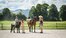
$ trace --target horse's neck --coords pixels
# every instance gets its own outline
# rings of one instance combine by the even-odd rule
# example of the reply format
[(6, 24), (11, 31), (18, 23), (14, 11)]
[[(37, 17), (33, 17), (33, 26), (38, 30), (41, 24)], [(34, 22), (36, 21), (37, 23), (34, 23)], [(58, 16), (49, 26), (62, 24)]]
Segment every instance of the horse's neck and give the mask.
[(36, 23), (36, 20), (34, 19), (33, 18), (32, 23)]
[(36, 19), (33, 20), (36, 22)]

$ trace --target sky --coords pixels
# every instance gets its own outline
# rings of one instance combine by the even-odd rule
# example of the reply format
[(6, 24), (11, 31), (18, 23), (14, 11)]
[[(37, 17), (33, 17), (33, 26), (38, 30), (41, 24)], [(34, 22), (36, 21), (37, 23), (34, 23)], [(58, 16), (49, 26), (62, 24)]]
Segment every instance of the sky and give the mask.
[(11, 10), (21, 9), (26, 10), (27, 9), (31, 9), (32, 6), (36, 6), (38, 3), (41, 4), (45, 3), (50, 4), (48, 5), (55, 4), (56, 5), (58, 9), (63, 5), (65, 4), (66, 6), (66, 0), (0, 0), (0, 9), (7, 8), (9, 8)]

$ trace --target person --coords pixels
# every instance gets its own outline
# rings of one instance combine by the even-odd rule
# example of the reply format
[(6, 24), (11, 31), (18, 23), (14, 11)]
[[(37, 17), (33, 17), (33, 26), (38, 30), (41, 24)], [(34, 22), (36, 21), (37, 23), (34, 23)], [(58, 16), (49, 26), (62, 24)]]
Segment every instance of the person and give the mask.
[(18, 21), (18, 17), (16, 15), (15, 21), (15, 25)]
[(16, 27), (18, 27), (18, 17), (16, 15), (15, 22)]
[(40, 15), (39, 18), (39, 22), (41, 23), (39, 23), (41, 31), (40, 33), (43, 33), (43, 16)]
[(22, 29), (22, 33), (25, 33), (24, 24), (23, 18), (21, 22)]

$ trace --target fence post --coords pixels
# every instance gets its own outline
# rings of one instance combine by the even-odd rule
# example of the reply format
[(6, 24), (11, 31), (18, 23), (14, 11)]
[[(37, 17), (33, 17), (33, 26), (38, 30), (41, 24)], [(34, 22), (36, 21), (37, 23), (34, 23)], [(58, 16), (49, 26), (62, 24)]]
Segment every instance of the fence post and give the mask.
[(57, 22), (56, 24), (56, 30), (57, 28)]
[(1, 30), (3, 30), (3, 23), (1, 23)]

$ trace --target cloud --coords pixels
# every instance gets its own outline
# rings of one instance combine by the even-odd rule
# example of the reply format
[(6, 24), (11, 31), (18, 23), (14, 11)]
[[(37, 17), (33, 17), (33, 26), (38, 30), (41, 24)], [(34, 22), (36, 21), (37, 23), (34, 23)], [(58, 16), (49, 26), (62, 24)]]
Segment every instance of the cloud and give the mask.
[(43, 3), (48, 3), (50, 6), (53, 2), (59, 9), (61, 5), (66, 4), (66, 0), (0, 0), (0, 9), (2, 9), (6, 7), (7, 7), (12, 10), (21, 9), (25, 9), (23, 10), (28, 9), (30, 9), (33, 5), (37, 5), (38, 3), (42, 4)]

